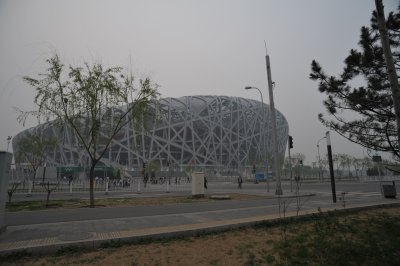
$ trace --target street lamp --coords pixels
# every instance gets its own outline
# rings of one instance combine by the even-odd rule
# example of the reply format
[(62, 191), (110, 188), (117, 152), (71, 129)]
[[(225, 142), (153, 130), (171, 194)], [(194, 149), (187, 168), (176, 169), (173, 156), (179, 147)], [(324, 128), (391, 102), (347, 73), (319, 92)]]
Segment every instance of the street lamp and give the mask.
[(319, 171), (319, 176), (321, 179), (321, 169), (322, 171), (321, 166), (321, 161), (319, 149), (319, 142), (327, 137), (325, 135), (324, 137), (318, 140), (317, 145), (318, 155)]
[[(261, 99), (262, 107), (262, 125), (263, 125), (262, 130), (260, 125), (260, 143), (262, 142), (262, 143), (261, 147), (263, 148), (263, 152), (261, 154), (265, 155), (265, 136), (264, 132), (265, 124), (265, 112), (263, 98), (262, 92), (256, 87), (251, 86), (247, 86), (243, 89), (247, 90), (254, 89), (259, 91)], [(264, 156), (262, 156), (262, 159), (264, 159)], [(263, 137), (263, 142), (261, 140)]]
[(12, 136), (8, 136), (7, 139), (7, 153), (9, 149), (9, 145), (12, 138)]

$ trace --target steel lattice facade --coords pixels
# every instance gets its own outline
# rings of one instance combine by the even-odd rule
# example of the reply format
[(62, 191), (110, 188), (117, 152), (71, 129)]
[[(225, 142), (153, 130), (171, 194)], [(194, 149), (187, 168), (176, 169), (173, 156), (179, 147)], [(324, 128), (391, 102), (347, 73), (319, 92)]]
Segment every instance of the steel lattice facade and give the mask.
[[(103, 165), (117, 166), (127, 169), (139, 168), (143, 162), (158, 161), (161, 167), (166, 166), (168, 161), (175, 165), (187, 165), (194, 164), (235, 168), (259, 162), (266, 158), (271, 158), (272, 151), (271, 116), (269, 105), (254, 100), (237, 97), (217, 96), (187, 96), (179, 98), (162, 98), (152, 108), (157, 118), (146, 122), (148, 130), (138, 129), (128, 125), (120, 131), (102, 160)], [(86, 165), (87, 159), (84, 151), (80, 149), (71, 130), (61, 130), (48, 125), (44, 131), (47, 136), (55, 136), (63, 142), (54, 152), (50, 153), (47, 159), (49, 165)], [(284, 116), (277, 110), (278, 151), (281, 157), (284, 157), (288, 133), (288, 124)], [(18, 141), (25, 131), (15, 137), (13, 141), (14, 151), (17, 147)]]

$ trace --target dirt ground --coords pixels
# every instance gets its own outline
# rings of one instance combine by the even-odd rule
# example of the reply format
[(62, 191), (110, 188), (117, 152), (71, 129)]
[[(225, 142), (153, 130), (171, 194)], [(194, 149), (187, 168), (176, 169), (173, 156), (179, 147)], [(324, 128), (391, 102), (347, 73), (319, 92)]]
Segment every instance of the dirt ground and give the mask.
[[(247, 229), (232, 231), (214, 235), (186, 238), (178, 240), (147, 244), (134, 245), (124, 246), (116, 248), (108, 248), (80, 254), (67, 254), (60, 256), (51, 256), (24, 261), (23, 265), (114, 265), (125, 265), (243, 265), (257, 257), (263, 259), (266, 264), (269, 258), (267, 254), (273, 254), (272, 250), (274, 241), (280, 238), (280, 233), (276, 228), (266, 231), (251, 229)], [(22, 265), (20, 260), (17, 264)]]
[[(116, 247), (111, 247), (100, 249), (93, 251), (78, 251), (70, 252), (66, 251), (61, 255), (57, 255), (41, 257), (28, 257), (24, 259), (9, 260), (4, 264), (0, 262), (0, 265), (116, 265), (120, 266), (125, 265), (259, 265), (257, 264), (268, 265), (273, 264), (279, 260), (279, 256), (274, 244), (282, 239), (282, 229), (278, 226), (271, 226), (269, 227), (264, 227), (240, 229), (216, 234), (172, 240), (159, 241), (154, 243), (127, 245)], [(354, 214), (361, 218), (361, 217), (383, 211), (391, 214), (400, 215), (400, 207), (388, 209), (366, 211)], [(309, 226), (309, 222), (306, 222), (289, 227), (288, 232), (294, 233), (298, 228), (295, 226)]]

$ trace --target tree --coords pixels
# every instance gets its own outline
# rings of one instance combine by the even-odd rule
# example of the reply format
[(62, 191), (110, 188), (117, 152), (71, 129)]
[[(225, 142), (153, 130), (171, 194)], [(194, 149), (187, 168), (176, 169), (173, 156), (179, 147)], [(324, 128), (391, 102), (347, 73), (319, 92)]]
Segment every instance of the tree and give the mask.
[(290, 161), (289, 162), (289, 157), (285, 157), (284, 162), (284, 176), (287, 177), (288, 173), (290, 173), (291, 162), (293, 161), (292, 157)]
[(49, 202), (51, 193), (58, 188), (58, 187), (60, 183), (60, 179), (58, 179), (57, 182), (53, 183), (49, 182), (51, 181), (44, 182), (44, 180), (41, 184), (42, 186), (46, 191), (47, 195), (46, 196), (46, 204), (45, 206), (46, 208), (49, 207)]
[(303, 153), (296, 153), (291, 156), (292, 163), (292, 171), (295, 176), (301, 176), (302, 174), (303, 167), (305, 160), (306, 157), (305, 156)]
[(359, 175), (359, 171), (361, 171), (361, 175), (362, 175), (363, 164), (363, 160), (358, 158), (353, 158), (353, 160), (351, 162), (355, 172), (355, 175), (357, 178), (360, 177)]
[[(320, 64), (313, 60), (311, 66), (310, 79), (320, 82), (318, 88), (321, 93), (325, 93), (328, 97), (323, 102), (331, 119), (319, 114), (320, 121), (325, 125), (351, 141), (373, 150), (393, 153), (400, 160), (397, 132), (396, 115), (394, 111), (393, 97), (398, 97), (392, 93), (388, 75), (387, 67), (382, 46), (380, 42), (381, 35), (378, 29), (377, 12), (373, 11), (370, 27), (362, 27), (359, 44), (361, 50), (352, 49), (344, 61), (345, 66), (341, 74), (337, 76), (330, 76), (324, 73)], [(399, 71), (400, 61), (400, 12), (390, 12), (386, 24), (394, 62), (396, 66), (396, 71)], [(362, 77), (366, 82), (365, 86), (357, 87), (354, 80), (358, 77)]]
[(373, 163), (371, 158), (366, 156), (363, 158), (362, 159), (362, 166), (361, 173), (365, 172), (365, 175), (367, 175), (367, 169), (368, 169), (373, 166)]
[(340, 164), (340, 158), (339, 154), (333, 154), (332, 157), (332, 162), (335, 169), (336, 167), (336, 174), (339, 178), (341, 177)]
[(376, 10), (376, 20), (378, 27), (383, 52), (387, 68), (388, 78), (390, 85), (395, 115), (396, 119), (397, 129), (397, 145), (399, 148), (400, 140), (400, 91), (398, 79), (398, 76), (396, 72), (396, 67), (394, 62), (392, 53), (390, 45), (389, 35), (387, 30), (382, 0), (375, 0)]
[(355, 158), (351, 156), (346, 154), (345, 162), (345, 166), (347, 167), (348, 172), (348, 176), (349, 178), (352, 177), (351, 167), (353, 162), (355, 159)]
[(10, 205), (12, 198), (12, 197), (14, 193), (17, 189), (20, 184), (20, 182), (13, 181), (15, 182), (11, 182), (11, 187), (8, 187), (7, 191), (8, 197), (8, 202)]
[(333, 157), (333, 161), (336, 162), (337, 169), (337, 173), (341, 178), (344, 171), (347, 167), (349, 178), (351, 175), (351, 171), (350, 169), (351, 163), (353, 159), (352, 157), (346, 154), (334, 154)]
[(15, 157), (16, 163), (27, 162), (32, 170), (33, 175), (32, 178), (32, 185), (34, 189), (35, 183), (35, 179), (37, 171), (39, 167), (44, 165), (47, 154), (58, 145), (57, 140), (52, 138), (47, 138), (43, 135), (41, 130), (33, 130), (27, 132), (18, 142), (18, 145), (15, 152)]
[(39, 109), (35, 112), (28, 112), (23, 115), (32, 114), (47, 121), (54, 119), (54, 123), (58, 123), (60, 127), (66, 126), (75, 134), (78, 141), (77, 145), (84, 148), (89, 159), (90, 167), (90, 207), (94, 208), (94, 169), (108, 150), (113, 139), (123, 127), (129, 126), (145, 128), (144, 122), (151, 113), (150, 111), (151, 105), (159, 96), (157, 84), (153, 84), (149, 78), (141, 79), (137, 83), (132, 73), (124, 74), (121, 67), (105, 68), (100, 64), (93, 64), (85, 63), (83, 67), (75, 67), (71, 66), (66, 70), (59, 57), (56, 55), (46, 61), (49, 66), (46, 72), (40, 75), (40, 79), (29, 77), (24, 77), (25, 81), (37, 90), (34, 102)]
[(321, 158), (320, 162), (321, 170), (321, 178), (324, 178), (324, 174), (327, 170), (328, 164), (329, 166), (329, 162), (326, 154), (325, 156)]

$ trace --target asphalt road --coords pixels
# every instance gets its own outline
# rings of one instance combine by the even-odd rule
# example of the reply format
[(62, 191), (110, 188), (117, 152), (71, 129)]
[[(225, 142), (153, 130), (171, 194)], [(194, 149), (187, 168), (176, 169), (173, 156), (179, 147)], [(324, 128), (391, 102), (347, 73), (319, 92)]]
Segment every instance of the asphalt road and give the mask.
[[(39, 224), (61, 222), (105, 219), (158, 216), (166, 215), (198, 213), (216, 213), (222, 217), (235, 217), (243, 215), (261, 215), (277, 213), (279, 209), (278, 199), (274, 197), (274, 184), (270, 184), (270, 192), (266, 192), (266, 184), (244, 184), (244, 189), (239, 191), (234, 184), (217, 184), (210, 184), (207, 194), (222, 193), (235, 193), (239, 192), (249, 194), (269, 196), (268, 198), (253, 200), (235, 200), (182, 204), (155, 205), (124, 207), (96, 208), (92, 209), (86, 208), (66, 209), (62, 209), (39, 211), (29, 211), (10, 213), (6, 213), (6, 223), (9, 225), (16, 225)], [(336, 187), (338, 202), (335, 204), (339, 206), (344, 203), (340, 198), (344, 190), (346, 192), (344, 202), (348, 204), (352, 203), (382, 200), (379, 183), (375, 182), (365, 183), (360, 183), (338, 183)], [(330, 183), (303, 183), (300, 189), (301, 195), (301, 207), (303, 210), (333, 206)], [(109, 197), (140, 197), (155, 196), (178, 195), (178, 194), (189, 195), (191, 191), (183, 191), (168, 194), (158, 191), (153, 191), (146, 194), (126, 193), (127, 192), (113, 193), (106, 195), (100, 193), (96, 196)], [(288, 206), (288, 211), (296, 209), (296, 199), (291, 196), (289, 183), (283, 183), (284, 196), (280, 201)], [(88, 193), (76, 193), (72, 196), (67, 193), (53, 193), (52, 198), (58, 198), (65, 199), (73, 197), (77, 198), (81, 197), (86, 198)], [(16, 195), (23, 199), (25, 195)]]

